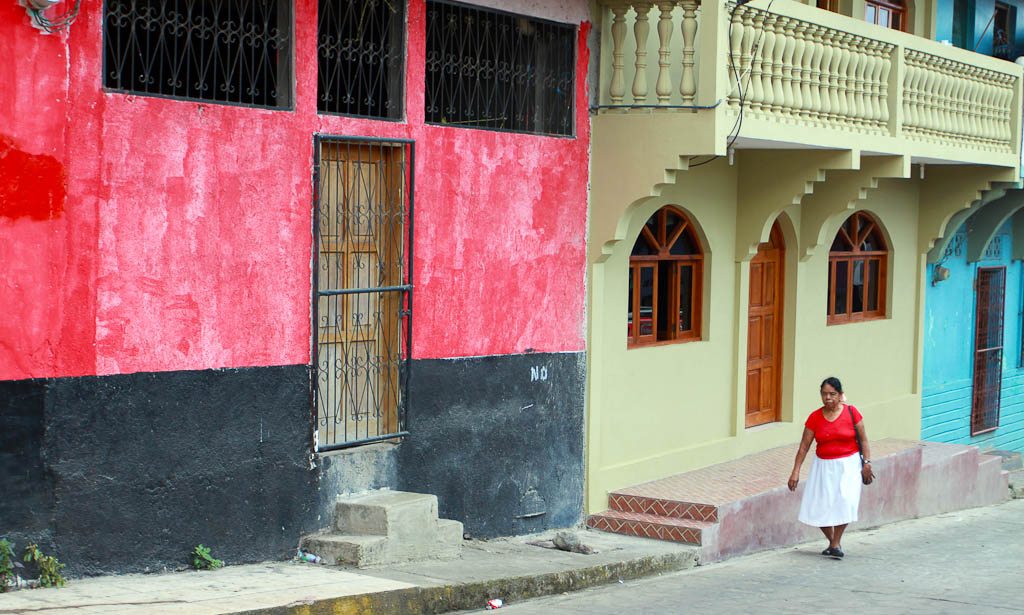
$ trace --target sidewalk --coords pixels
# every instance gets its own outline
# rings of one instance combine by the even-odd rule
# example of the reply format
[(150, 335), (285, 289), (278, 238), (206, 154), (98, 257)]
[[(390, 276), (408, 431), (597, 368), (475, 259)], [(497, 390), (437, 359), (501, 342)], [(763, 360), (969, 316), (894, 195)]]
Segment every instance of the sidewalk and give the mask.
[(554, 532), (525, 537), (465, 542), (460, 560), (430, 561), (370, 570), (360, 570), (293, 562), (277, 562), (231, 566), (212, 571), (138, 575), (123, 575), (71, 580), (64, 588), (23, 590), (0, 594), (0, 614), (63, 615), (222, 615), (226, 614), (271, 615), (326, 613), (364, 614), (441, 613), (458, 610), (483, 609), (490, 598), (512, 602), (696, 566), (698, 547), (595, 531), (579, 530), (580, 541), (598, 551), (588, 556), (527, 544), (551, 538)]

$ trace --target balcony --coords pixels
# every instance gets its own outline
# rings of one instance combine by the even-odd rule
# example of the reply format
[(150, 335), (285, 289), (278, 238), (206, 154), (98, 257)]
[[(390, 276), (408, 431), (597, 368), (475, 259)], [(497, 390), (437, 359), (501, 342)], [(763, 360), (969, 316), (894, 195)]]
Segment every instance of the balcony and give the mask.
[[(1020, 169), (1022, 68), (1016, 65), (788, 0), (774, 0), (766, 12), (766, 0), (738, 6), (733, 2), (684, 0), (677, 2), (605, 2), (603, 8), (599, 106), (593, 123), (595, 144), (624, 145), (672, 141), (672, 154), (692, 161), (693, 156), (726, 154), (729, 149), (823, 149), (852, 151), (857, 156), (905, 156), (911, 163), (974, 164)], [(649, 155), (669, 153), (655, 145)]]

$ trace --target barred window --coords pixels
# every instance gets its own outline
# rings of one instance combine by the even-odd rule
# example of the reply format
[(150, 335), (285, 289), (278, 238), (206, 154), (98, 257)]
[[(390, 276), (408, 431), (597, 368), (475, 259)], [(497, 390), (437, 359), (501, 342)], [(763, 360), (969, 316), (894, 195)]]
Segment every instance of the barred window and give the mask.
[(438, 124), (451, 124), (467, 127), (559, 135), (573, 135), (575, 27), (508, 13), (471, 7), (441, 0), (427, 0), (426, 122)]
[(104, 87), (114, 90), (139, 94), (275, 108), (290, 107), (292, 96), (292, 16), (290, 0), (105, 0), (103, 29), (104, 47)]
[(318, 110), (322, 112), (387, 119), (401, 119), (403, 112), (403, 85), (405, 4), (404, 0), (319, 0), (318, 19)]

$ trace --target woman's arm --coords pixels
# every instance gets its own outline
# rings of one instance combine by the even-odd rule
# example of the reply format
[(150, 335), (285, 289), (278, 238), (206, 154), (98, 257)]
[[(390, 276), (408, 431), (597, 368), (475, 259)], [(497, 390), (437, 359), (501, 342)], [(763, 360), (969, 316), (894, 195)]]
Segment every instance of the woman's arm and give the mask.
[(871, 459), (870, 448), (863, 420), (855, 424), (855, 428), (860, 441), (862, 455), (865, 463), (862, 469), (862, 473), (864, 477), (873, 480), (874, 476), (871, 464)]
[(796, 454), (793, 472), (788, 482), (788, 486), (791, 491), (795, 491), (799, 480), (800, 469), (812, 442), (814, 438), (814, 432), (810, 429), (805, 427), (800, 445)]

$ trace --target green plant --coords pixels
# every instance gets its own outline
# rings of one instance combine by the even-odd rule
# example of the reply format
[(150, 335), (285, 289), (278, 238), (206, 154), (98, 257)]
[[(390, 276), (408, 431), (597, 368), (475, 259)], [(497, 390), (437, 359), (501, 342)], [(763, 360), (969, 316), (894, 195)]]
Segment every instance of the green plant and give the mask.
[(54, 556), (46, 556), (40, 551), (35, 543), (31, 543), (25, 548), (26, 553), (23, 561), (33, 564), (37, 569), (39, 573), (39, 585), (43, 587), (61, 587), (66, 583), (66, 579), (60, 574), (60, 570), (64, 568), (66, 564), (60, 563)]
[(14, 545), (4, 538), (0, 540), (0, 592), (6, 592), (14, 582), (16, 575), (14, 571), (15, 563), (15, 554), (13, 549)]
[(223, 561), (212, 557), (210, 553), (210, 548), (199, 543), (190, 554), (192, 561), (192, 566), (197, 570), (218, 568), (223, 566)]

